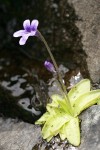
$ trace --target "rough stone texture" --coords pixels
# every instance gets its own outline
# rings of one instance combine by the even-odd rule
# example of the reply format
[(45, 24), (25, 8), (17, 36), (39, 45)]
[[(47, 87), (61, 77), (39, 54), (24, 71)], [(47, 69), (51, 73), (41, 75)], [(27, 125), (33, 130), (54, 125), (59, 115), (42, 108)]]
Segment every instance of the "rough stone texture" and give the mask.
[(0, 118), (0, 150), (32, 150), (32, 148), (37, 142), (38, 140), (39, 142), (40, 134), (40, 128), (31, 124), (25, 123), (21, 121), (19, 123), (18, 120), (10, 119), (3, 120), (5, 119)]
[(84, 112), (83, 113), (81, 117), (82, 118), (81, 129), (82, 130), (81, 137), (82, 137), (81, 140), (81, 144), (79, 148), (79, 150), (100, 150), (100, 105), (96, 105), (98, 106), (92, 106), (92, 107), (88, 109)]
[(87, 59), (86, 57), (87, 64), (91, 79), (94, 81), (92, 82), (98, 82), (100, 79), (100, 1), (98, 0), (69, 0), (69, 3), (73, 5), (73, 6), (75, 10), (77, 16), (78, 14), (79, 19), (80, 20), (75, 23), (81, 32), (83, 37), (82, 40), (83, 48), (86, 54), (87, 54)]

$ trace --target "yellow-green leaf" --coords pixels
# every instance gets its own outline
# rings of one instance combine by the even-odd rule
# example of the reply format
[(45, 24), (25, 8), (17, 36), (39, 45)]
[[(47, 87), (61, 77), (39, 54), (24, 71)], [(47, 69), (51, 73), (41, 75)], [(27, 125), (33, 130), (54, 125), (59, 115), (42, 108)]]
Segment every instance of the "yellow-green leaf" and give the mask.
[(51, 135), (51, 136), (47, 138), (47, 142), (49, 142), (53, 137), (53, 135)]
[[(58, 107), (61, 106), (59, 107), (63, 107), (62, 108), (66, 113), (70, 114), (70, 105), (69, 107), (65, 98), (64, 98), (59, 95), (55, 94), (56, 95), (52, 95), (53, 102), (50, 104), (48, 104), (49, 106)], [(66, 98), (67, 98), (67, 97), (66, 96)], [(57, 105), (58, 105), (59, 106), (57, 106)]]
[(79, 115), (80, 113), (81, 112), (87, 108), (98, 102), (98, 101), (100, 98), (100, 90), (93, 90), (79, 97), (75, 102), (73, 108), (74, 106), (74, 112), (75, 116)]
[(79, 121), (78, 117), (72, 119), (67, 123), (66, 123), (63, 130), (64, 130), (64, 133), (67, 138), (69, 142), (70, 143), (75, 146), (78, 146), (80, 143), (80, 134)]
[(61, 100), (58, 100), (58, 102), (61, 108), (68, 114), (70, 114), (69, 107), (67, 107), (65, 99)]
[(41, 116), (41, 118), (36, 121), (35, 124), (44, 124), (48, 118), (49, 117), (49, 113), (47, 112)]
[(65, 140), (67, 137), (65, 131), (65, 127), (67, 123), (65, 123), (61, 128), (59, 132), (59, 133), (61, 140)]
[(77, 98), (82, 95), (90, 91), (90, 80), (86, 79), (84, 79), (82, 80), (78, 83), (70, 90), (68, 94), (70, 101), (71, 105), (73, 106)]
[(100, 98), (97, 103), (99, 106), (100, 104)]
[(59, 131), (59, 130), (65, 123), (69, 121), (72, 117), (64, 112), (64, 111), (60, 109), (56, 109), (55, 107), (55, 113), (56, 111), (55, 115), (53, 115), (49, 116), (49, 117), (43, 127), (42, 132), (43, 138), (45, 139), (51, 136), (55, 136)]

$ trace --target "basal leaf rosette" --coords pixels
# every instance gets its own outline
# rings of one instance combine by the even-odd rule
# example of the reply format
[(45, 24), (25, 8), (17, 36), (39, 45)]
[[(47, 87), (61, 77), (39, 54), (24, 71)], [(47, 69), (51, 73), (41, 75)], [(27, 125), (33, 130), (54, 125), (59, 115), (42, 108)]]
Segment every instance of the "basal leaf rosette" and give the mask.
[(58, 95), (53, 95), (51, 96), (52, 102), (48, 104), (47, 105), (47, 110), (45, 114), (35, 123), (38, 124), (44, 124), (43, 128), (42, 129), (42, 135), (45, 140), (46, 138), (48, 142), (49, 141), (53, 138), (52, 137), (57, 135), (58, 133), (60, 136), (61, 140), (67, 139), (72, 145), (77, 146), (80, 144), (80, 131), (78, 115), (84, 110), (89, 107), (98, 102), (99, 99), (100, 101), (100, 90), (94, 90), (90, 91), (90, 80), (86, 79), (83, 79), (78, 83), (69, 91), (68, 95), (72, 109), (72, 113), (70, 115), (68, 110), (68, 106), (65, 99), (62, 96)]
[(66, 111), (59, 105), (58, 100), (59, 99), (61, 99), (63, 102), (63, 99), (58, 95), (53, 95), (52, 98), (53, 101), (51, 102), (53, 103), (47, 104), (47, 112), (35, 123), (38, 124), (44, 124), (44, 125), (42, 129), (42, 135), (44, 139), (47, 139), (47, 141), (50, 141), (52, 137), (57, 135), (59, 132), (61, 128), (66, 123), (73, 117), (66, 113)]

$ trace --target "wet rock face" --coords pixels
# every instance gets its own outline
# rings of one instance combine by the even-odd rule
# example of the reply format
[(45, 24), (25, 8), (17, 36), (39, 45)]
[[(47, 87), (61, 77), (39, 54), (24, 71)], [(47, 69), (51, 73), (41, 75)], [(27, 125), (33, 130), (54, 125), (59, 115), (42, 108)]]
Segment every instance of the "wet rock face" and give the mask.
[(82, 133), (81, 134), (81, 145), (79, 146), (79, 150), (96, 150), (94, 149), (99, 150), (100, 148), (100, 105), (96, 106), (96, 105), (88, 109), (84, 112), (83, 113), (81, 116), (82, 121), (81, 126)]
[(90, 76), (94, 83), (95, 82), (99, 82), (100, 78), (100, 41), (99, 43), (100, 37), (100, 5), (100, 1), (98, 0), (81, 0), (83, 1), (77, 0), (69, 0), (69, 3), (73, 5), (73, 7), (75, 10), (76, 15), (80, 18), (80, 20), (76, 22), (76, 24), (82, 35), (82, 39), (83, 49), (87, 56), (86, 60)]
[[(13, 52), (7, 53), (1, 51), (0, 54), (0, 116), (10, 117), (14, 118), (18, 118), (27, 122), (34, 123), (34, 121), (38, 119), (42, 114), (45, 110), (45, 108), (47, 100), (47, 87), (46, 83), (38, 77), (38, 73), (40, 77), (44, 71), (42, 69), (42, 73), (40, 68), (44, 68), (41, 62), (29, 59), (24, 55), (18, 53), (20, 52), (16, 52), (12, 53)], [(47, 74), (43, 73), (43, 75), (46, 80), (45, 75)]]
[[(88, 0), (90, 1), (84, 0), (83, 1), (77, 0), (44, 0), (35, 1), (30, 0), (30, 4), (27, 0), (25, 0), (23, 4), (23, 0), (18, 1), (14, 2), (13, 0), (8, 2), (7, 0), (3, 1), (0, 6), (0, 11), (2, 15), (0, 15), (0, 19), (3, 21), (0, 24), (0, 36), (1, 34), (0, 39), (2, 43), (1, 45), (0, 43), (0, 48), (15, 49), (21, 49), (18, 45), (18, 39), (13, 39), (12, 34), (17, 30), (22, 29), (22, 22), (26, 19), (28, 18), (32, 20), (32, 19), (36, 18), (38, 19), (40, 23), (39, 25), (39, 29), (43, 34), (47, 40), (51, 49), (55, 56), (59, 61), (62, 61), (62, 57), (65, 64), (74, 62), (80, 67), (82, 71), (84, 76), (86, 77), (90, 76), (93, 81), (94, 82), (98, 82), (100, 78), (99, 79), (100, 73), (100, 66), (99, 68), (100, 60), (100, 55), (99, 34), (100, 30), (99, 27), (99, 14), (98, 16), (100, 9), (99, 4), (99, 0)], [(47, 57), (47, 53), (45, 51), (44, 45), (40, 44), (40, 41), (37, 41), (35, 37), (34, 40), (34, 45), (33, 43), (33, 39), (31, 38), (27, 41), (27, 46), (24, 47), (24, 50), (32, 51), (33, 56), (36, 57), (41, 58), (45, 58)]]
[[(24, 20), (28, 18), (31, 20), (35, 18), (39, 20), (40, 24), (39, 25), (39, 29), (46, 39), (51, 49), (58, 61), (62, 61), (63, 57), (63, 61), (67, 64), (69, 61), (71, 65), (71, 63), (74, 62), (80, 66), (80, 62), (83, 63), (83, 59), (82, 58), (86, 56), (82, 50), (81, 35), (79, 30), (75, 24), (76, 20), (78, 19), (75, 13), (75, 11), (73, 7), (68, 4), (67, 0), (46, 0), (42, 1), (42, 0), (37, 1), (39, 2), (30, 0), (29, 4), (27, 0), (24, 1), (24, 5), (22, 0), (18, 1), (15, 3), (14, 1), (8, 2), (3, 2), (1, 6), (1, 12), (5, 15), (0, 17), (3, 21), (1, 25), (1, 28), (3, 28), (2, 24), (5, 25), (6, 31), (6, 35), (5, 33), (5, 29), (2, 30), (3, 34), (2, 37), (6, 36), (5, 37), (5, 38), (6, 39), (2, 38), (2, 43), (1, 48), (4, 47), (8, 47), (15, 48), (20, 49), (18, 45), (18, 39), (13, 39), (12, 34), (17, 30), (22, 29), (22, 24)], [(40, 41), (36, 41), (36, 38), (32, 39), (33, 38), (29, 38), (27, 43), (25, 47), (24, 45), (24, 50), (32, 51), (34, 57), (42, 58), (46, 58), (47, 57), (47, 53), (45, 50), (44, 45), (42, 45)], [(8, 19), (6, 22), (3, 18), (8, 14), (9, 11)]]

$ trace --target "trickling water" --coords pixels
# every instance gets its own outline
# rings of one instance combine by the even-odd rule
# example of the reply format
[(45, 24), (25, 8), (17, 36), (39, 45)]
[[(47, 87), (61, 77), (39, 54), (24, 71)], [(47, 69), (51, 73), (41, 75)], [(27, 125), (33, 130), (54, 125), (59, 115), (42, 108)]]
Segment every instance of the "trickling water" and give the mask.
[[(40, 80), (39, 77), (41, 78), (43, 76), (45, 76), (45, 68), (43, 68), (43, 66), (42, 62), (36, 61), (37, 60), (32, 60), (28, 58), (24, 55), (20, 54), (20, 52), (13, 52), (11, 51), (10, 53), (1, 51), (0, 60), (0, 106), (0, 115), (4, 115), (4, 116), (16, 118), (17, 117), (24, 120), (25, 121), (33, 123), (36, 120), (40, 117), (45, 110), (45, 107), (47, 99), (47, 87), (46, 83), (42, 80)], [(44, 69), (42, 71), (41, 68), (42, 68)], [(39, 72), (39, 76), (38, 78), (38, 74)], [(47, 79), (46, 77), (45, 80)]]

